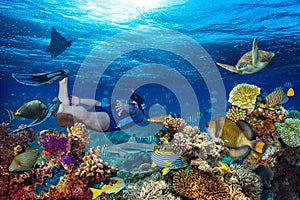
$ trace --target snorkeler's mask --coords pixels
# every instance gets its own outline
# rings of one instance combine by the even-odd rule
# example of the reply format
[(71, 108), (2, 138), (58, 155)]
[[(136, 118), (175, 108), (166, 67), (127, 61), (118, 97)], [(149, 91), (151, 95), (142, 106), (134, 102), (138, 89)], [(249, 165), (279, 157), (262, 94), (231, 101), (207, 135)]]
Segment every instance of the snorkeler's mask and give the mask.
[(133, 92), (129, 100), (129, 104), (136, 104), (138, 107), (143, 113), (145, 116), (144, 110), (146, 109), (146, 105), (144, 99), (139, 95), (135, 92)]

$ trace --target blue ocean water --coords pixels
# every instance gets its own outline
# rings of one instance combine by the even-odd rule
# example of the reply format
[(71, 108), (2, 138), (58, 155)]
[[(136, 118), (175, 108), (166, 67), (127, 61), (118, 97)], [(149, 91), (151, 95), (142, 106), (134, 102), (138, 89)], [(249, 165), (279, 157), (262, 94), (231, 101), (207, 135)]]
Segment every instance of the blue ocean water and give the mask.
[[(148, 108), (152, 108), (152, 115), (173, 112), (181, 112), (189, 123), (203, 127), (212, 115), (223, 115), (229, 92), (235, 84), (242, 83), (254, 84), (262, 88), (266, 93), (278, 86), (282, 86), (286, 82), (292, 82), (296, 95), (292, 97), (285, 107), (299, 109), (299, 80), (300, 74), (299, 65), (300, 1), (285, 1), (281, 0), (265, 1), (218, 1), (180, 0), (172, 1), (158, 0), (149, 2), (145, 1), (115, 1), (111, 0), (95, 2), (86, 0), (82, 1), (59, 1), (53, 0), (29, 1), (1, 1), (0, 36), (1, 52), (0, 56), (1, 64), (0, 72), (1, 96), (1, 121), (8, 122), (8, 116), (4, 108), (15, 110), (28, 101), (38, 99), (48, 105), (58, 92), (57, 83), (36, 87), (25, 86), (18, 83), (11, 77), (11, 73), (37, 73), (65, 69), (70, 70), (69, 81), (70, 95), (74, 94), (83, 97), (94, 97), (98, 99), (110, 100), (116, 85), (122, 90), (124, 82), (135, 80), (123, 88), (130, 87), (139, 90), (146, 100)], [(220, 62), (234, 65), (242, 55), (251, 49), (253, 37), (258, 37), (259, 49), (274, 52), (275, 56), (269, 65), (263, 70), (251, 75), (241, 75), (233, 73), (216, 66), (211, 62)], [(51, 27), (57, 28), (58, 32), (69, 40), (75, 39), (79, 36), (90, 33), (86, 36), (73, 41), (71, 47), (53, 60), (45, 50), (50, 42)], [(100, 51), (93, 55), (93, 51), (104, 47), (110, 52), (115, 53), (119, 43), (122, 51), (108, 64), (85, 61), (94, 56), (99, 58), (96, 62), (108, 61), (110, 53)], [(208, 53), (200, 56), (187, 43), (183, 43), (181, 36), (189, 39), (204, 49)], [(187, 58), (190, 53), (191, 58), (210, 57), (198, 66), (198, 70)], [(168, 67), (167, 71), (144, 67), (148, 65), (160, 64)], [(36, 129), (42, 129), (51, 126), (57, 127), (54, 118)], [(72, 92), (75, 80), (79, 80), (81, 90), (76, 89)], [(11, 125), (15, 127), (22, 123), (28, 123), (22, 119), (18, 119)], [(122, 34), (126, 36), (132, 36), (127, 43), (122, 43)], [(195, 98), (181, 98), (187, 94), (196, 95), (196, 102), (200, 105), (195, 105)], [(180, 49), (187, 54), (181, 55), (177, 52), (173, 52), (171, 47)], [(162, 48), (152, 46), (155, 42), (160, 44)], [(177, 77), (183, 77), (183, 82), (177, 81)], [(89, 94), (84, 94), (89, 88), (93, 88)], [(180, 93), (185, 89), (190, 93)], [(166, 35), (166, 30), (172, 35)], [(187, 85), (181, 87), (182, 82)]]

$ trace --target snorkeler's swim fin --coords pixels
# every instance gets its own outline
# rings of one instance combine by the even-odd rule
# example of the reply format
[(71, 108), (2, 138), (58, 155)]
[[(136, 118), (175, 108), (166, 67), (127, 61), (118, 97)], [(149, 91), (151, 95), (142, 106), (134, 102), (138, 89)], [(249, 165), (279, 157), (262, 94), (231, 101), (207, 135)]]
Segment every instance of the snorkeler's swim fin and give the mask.
[(35, 120), (31, 123), (25, 127), (23, 128), (17, 129), (9, 133), (15, 133), (31, 128), (44, 122), (48, 120), (51, 116), (55, 116), (56, 115), (59, 108), (59, 106), (61, 103), (60, 101), (56, 96), (52, 101), (45, 114), (37, 119)]
[(59, 70), (52, 72), (45, 73), (29, 74), (19, 74), (13, 73), (12, 76), (16, 81), (22, 84), (26, 85), (35, 86), (39, 86), (45, 84), (49, 84), (56, 81), (59, 81), (68, 76), (69, 72), (69, 70), (65, 69), (63, 70)]

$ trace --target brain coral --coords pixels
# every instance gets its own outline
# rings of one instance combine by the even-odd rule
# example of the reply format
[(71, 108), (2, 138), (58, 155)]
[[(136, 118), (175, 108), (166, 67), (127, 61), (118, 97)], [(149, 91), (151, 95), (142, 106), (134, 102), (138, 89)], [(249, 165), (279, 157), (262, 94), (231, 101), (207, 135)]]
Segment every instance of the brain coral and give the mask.
[(227, 186), (218, 176), (208, 173), (199, 170), (192, 167), (189, 172), (187, 177), (185, 169), (180, 169), (175, 175), (173, 179), (173, 184), (175, 191), (181, 195), (191, 199), (200, 200), (218, 200), (220, 199), (225, 200), (229, 200), (230, 198), (229, 190)]
[(275, 123), (276, 129), (284, 142), (285, 143), (289, 146), (293, 147), (297, 147), (300, 146), (300, 120), (298, 119), (287, 118), (284, 122), (279, 123)]
[(243, 83), (244, 84), (239, 84), (232, 89), (229, 95), (229, 99), (228, 101), (234, 105), (235, 105), (243, 109), (251, 108), (255, 105), (256, 99), (256, 98), (260, 93), (260, 88), (254, 85)]

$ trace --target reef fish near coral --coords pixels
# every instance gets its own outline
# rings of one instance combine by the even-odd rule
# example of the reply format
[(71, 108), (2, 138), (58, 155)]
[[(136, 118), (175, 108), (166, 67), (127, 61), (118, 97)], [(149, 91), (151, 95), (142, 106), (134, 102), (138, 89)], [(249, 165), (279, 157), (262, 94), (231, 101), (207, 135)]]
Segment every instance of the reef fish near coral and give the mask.
[(92, 198), (93, 200), (95, 199), (103, 193), (109, 194), (114, 193), (116, 194), (117, 193), (122, 190), (122, 189), (126, 187), (127, 183), (121, 178), (116, 177), (111, 180), (110, 183), (106, 184), (105, 184), (100, 188), (102, 189), (90, 188), (89, 188), (93, 194)]
[(28, 102), (23, 105), (15, 112), (9, 109), (6, 109), (7, 113), (8, 112), (10, 120), (10, 123), (14, 120), (15, 116), (21, 117), (29, 119), (36, 119), (44, 115), (45, 115), (46, 111), (49, 108), (39, 100), (33, 100), (29, 102)]
[(286, 103), (288, 101), (288, 97), (294, 96), (294, 92), (293, 88), (289, 88), (286, 93), (283, 89), (279, 87), (280, 88), (276, 88), (275, 90), (265, 97), (265, 104), (261, 103), (260, 106), (262, 108), (268, 108), (270, 110), (274, 110), (274, 107), (277, 105)]
[(162, 174), (164, 175), (168, 173), (170, 169), (179, 169), (188, 166), (188, 161), (183, 157), (174, 153), (175, 152), (169, 151), (159, 150), (157, 144), (154, 144), (153, 151), (151, 154), (152, 166), (153, 167), (160, 166), (158, 167), (163, 167)]
[(27, 171), (33, 167), (37, 160), (38, 156), (38, 151), (34, 149), (31, 148), (27, 148), (26, 151), (16, 156), (13, 160), (9, 167), (9, 171), (12, 172), (20, 172)]
[(241, 158), (246, 157), (253, 149), (257, 153), (262, 154), (265, 150), (266, 146), (264, 142), (253, 140), (253, 131), (249, 124), (244, 121), (240, 120), (236, 122), (233, 121), (224, 117), (219, 117), (208, 122), (206, 126), (207, 126), (207, 130), (210, 137), (215, 138), (221, 138), (224, 142), (227, 147), (230, 148), (229, 153), (231, 158)]

